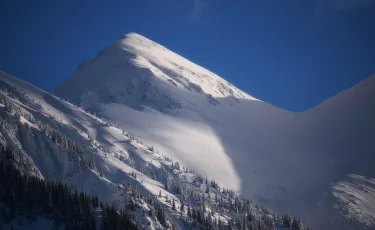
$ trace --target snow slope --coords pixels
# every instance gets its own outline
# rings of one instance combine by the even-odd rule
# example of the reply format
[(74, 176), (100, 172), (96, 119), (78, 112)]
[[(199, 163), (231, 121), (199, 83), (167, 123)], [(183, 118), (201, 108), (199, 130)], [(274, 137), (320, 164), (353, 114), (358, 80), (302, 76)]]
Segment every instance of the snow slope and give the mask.
[[(132, 33), (126, 35), (102, 51), (94, 58), (83, 62), (69, 80), (54, 90), (55, 94), (105, 118), (116, 124), (120, 129), (108, 127), (95, 117), (35, 87), (2, 73), (0, 82), (9, 86), (14, 85), (42, 105), (42, 109), (58, 119), (57, 127), (91, 148), (95, 148), (90, 143), (89, 138), (119, 154), (124, 154), (142, 162), (152, 162), (153, 168), (167, 163), (158, 159), (157, 155), (149, 153), (146, 148), (130, 142), (122, 133), (121, 128), (135, 136), (139, 136), (145, 143), (163, 154), (200, 173), (214, 179), (222, 186), (236, 190), (259, 203), (272, 207), (281, 212), (289, 212), (300, 217), (311, 226), (321, 229), (350, 229), (363, 227), (362, 223), (373, 227), (373, 213), (360, 209), (367, 206), (341, 205), (352, 192), (343, 192), (340, 197), (334, 195), (338, 184), (343, 183), (351, 173), (375, 179), (373, 138), (374, 122), (375, 75), (304, 113), (293, 113), (273, 106), (248, 95), (213, 73), (193, 63), (140, 35)], [(104, 199), (114, 199), (116, 193), (114, 181), (129, 180), (121, 171), (131, 173), (133, 169), (114, 158), (110, 161), (98, 156), (96, 165), (104, 172), (106, 180), (98, 180), (95, 173), (88, 173), (86, 179), (82, 175), (74, 182), (91, 193), (94, 186)], [(161, 185), (141, 175), (138, 180), (150, 181), (143, 184), (147, 191), (157, 195)], [(354, 208), (369, 213), (364, 215), (349, 215), (356, 220), (349, 224), (345, 212)], [(39, 163), (35, 160), (39, 169), (50, 168), (51, 162)], [(40, 110), (36, 103), (29, 102), (27, 111)], [(53, 176), (55, 171), (62, 171), (53, 168), (42, 176)], [(362, 194), (364, 186), (358, 186), (357, 194)], [(108, 184), (102, 188), (97, 181)], [(32, 116), (43, 118), (38, 112)], [(80, 132), (71, 132), (72, 127)], [(367, 198), (357, 196), (365, 202)], [(55, 120), (45, 119), (52, 124)], [(59, 165), (65, 165), (63, 160)]]
[[(158, 44), (138, 34), (130, 33), (103, 50), (94, 58), (83, 62), (70, 79), (54, 90), (56, 95), (74, 102), (109, 119), (121, 127), (125, 127), (131, 132), (162, 151), (167, 155), (204, 174), (213, 177), (222, 185), (236, 190), (260, 203), (268, 205), (280, 211), (285, 211), (300, 215), (311, 225), (326, 229), (339, 228), (346, 224), (344, 219), (336, 216), (336, 211), (325, 207), (325, 215), (320, 215), (323, 201), (330, 208), (336, 202), (335, 198), (329, 199), (324, 194), (332, 194), (332, 183), (337, 183), (351, 173), (374, 178), (375, 168), (373, 137), (375, 110), (374, 100), (375, 96), (374, 76), (312, 109), (302, 113), (293, 113), (273, 106), (248, 95), (213, 73), (189, 61)], [(332, 218), (338, 219), (331, 223)]]
[[(193, 224), (202, 224), (202, 216), (199, 223), (188, 216), (187, 206), (192, 208), (195, 213), (201, 213), (207, 219), (208, 224), (223, 223), (227, 224), (232, 217), (233, 224), (243, 223), (239, 218), (244, 218), (248, 215), (252, 215), (250, 224), (264, 227), (264, 229), (284, 229), (281, 223), (282, 219), (273, 211), (267, 208), (260, 207), (238, 196), (229, 190), (218, 187), (215, 181), (208, 180), (175, 160), (164, 155), (164, 153), (131, 134), (125, 129), (120, 129), (114, 126), (111, 121), (99, 118), (87, 112), (82, 109), (27, 83), (0, 71), (0, 147), (11, 149), (14, 154), (14, 163), (23, 173), (36, 176), (50, 181), (55, 180), (65, 183), (72, 189), (84, 192), (92, 196), (97, 196), (100, 200), (114, 205), (118, 208), (128, 207), (129, 203), (134, 200), (136, 209), (130, 212), (136, 217), (138, 227), (145, 229), (167, 229), (172, 224), (178, 229), (191, 228)], [(156, 207), (161, 207), (169, 221), (162, 222), (156, 214)], [(32, 229), (40, 223), (45, 223), (49, 220), (39, 219), (31, 225), (27, 225), (24, 229)], [(154, 207), (146, 201), (152, 198)], [(1, 162), (5, 158), (1, 151), (0, 156)], [(185, 210), (178, 209), (185, 203)], [(12, 221), (17, 222), (21, 217), (17, 218)], [(177, 208), (173, 209), (173, 202)], [(238, 209), (243, 210), (238, 214)]]
[[(106, 125), (103, 121), (60, 99), (40, 89), (0, 71), (0, 97), (5, 104), (0, 103), (0, 121), (1, 125), (0, 136), (1, 146), (8, 146), (20, 155), (15, 156), (15, 163), (24, 173), (48, 180), (56, 180), (68, 184), (70, 188), (77, 189), (93, 196), (97, 196), (101, 201), (110, 203), (119, 208), (123, 208), (127, 201), (127, 193), (124, 185), (129, 184), (136, 186), (147, 195), (157, 195), (162, 185), (157, 181), (152, 180), (142, 173), (138, 174), (138, 179), (133, 179), (130, 174), (138, 171), (119, 159), (120, 154), (124, 159), (130, 159), (134, 156), (139, 158), (136, 163), (141, 164), (154, 158), (145, 147), (132, 141), (123, 135), (121, 130)], [(65, 137), (76, 142), (83, 151), (78, 159), (74, 151), (54, 142), (52, 136), (47, 135), (48, 131), (43, 131), (44, 128), (57, 130)], [(138, 221), (140, 226), (144, 225), (150, 220), (141, 214), (143, 209), (148, 212), (147, 205), (140, 205)], [(161, 226), (157, 220), (151, 220), (152, 225)], [(92, 166), (87, 165), (84, 160), (90, 161)], [(100, 138), (94, 139), (100, 132)], [(21, 115), (19, 120), (15, 114)], [(34, 227), (26, 226), (27, 230)], [(154, 164), (161, 164), (159, 160)], [(39, 125), (43, 123), (43, 128)]]
[(339, 201), (336, 207), (338, 209), (351, 220), (357, 220), (366, 225), (370, 225), (375, 222), (374, 218), (375, 216), (375, 180), (352, 174), (348, 175), (347, 179), (336, 184), (335, 185), (333, 194)]
[[(224, 186), (235, 189), (240, 189), (240, 181), (233, 161), (224, 148), (229, 146), (223, 144), (223, 138), (229, 138), (237, 142), (244, 138), (256, 145), (264, 137), (274, 139), (276, 135), (269, 136), (269, 132), (277, 131), (278, 119), (285, 120), (290, 114), (256, 99), (239, 90), (221, 78), (142, 36), (132, 33), (124, 36), (113, 45), (100, 52), (98, 56), (91, 60), (85, 61), (77, 70), (74, 76), (54, 91), (59, 96), (75, 103), (81, 104), (84, 108), (98, 113), (108, 118), (119, 126), (124, 127), (172, 157), (195, 169), (199, 169), (203, 174), (212, 175)], [(232, 142), (231, 147), (244, 150), (242, 146)], [(254, 171), (263, 166), (247, 165)], [(256, 134), (249, 137), (246, 130), (253, 130)], [(270, 159), (256, 152), (258, 158)], [(256, 160), (256, 165), (260, 164), (262, 160)], [(271, 121), (263, 117), (270, 117)], [(270, 127), (265, 130), (264, 125)]]

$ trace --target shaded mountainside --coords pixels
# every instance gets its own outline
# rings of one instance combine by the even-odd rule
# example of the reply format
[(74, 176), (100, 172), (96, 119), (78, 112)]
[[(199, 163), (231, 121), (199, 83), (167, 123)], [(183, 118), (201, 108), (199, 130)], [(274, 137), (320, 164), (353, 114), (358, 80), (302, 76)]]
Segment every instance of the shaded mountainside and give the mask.
[[(123, 128), (120, 128), (110, 120), (96, 116), (74, 105), (7, 74), (0, 72), (0, 161), (17, 169), (22, 174), (12, 173), (5, 165), (2, 169), (8, 180), (2, 180), (0, 192), (0, 226), (4, 229), (40, 229), (48, 226), (56, 229), (73, 228), (98, 229), (101, 225), (105, 229), (116, 229), (124, 223), (119, 221), (119, 216), (128, 216), (138, 228), (146, 229), (284, 229), (292, 226), (296, 229), (302, 229), (302, 220), (287, 214), (280, 214), (269, 208), (256, 204), (212, 179), (170, 157), (160, 150)], [(99, 206), (90, 202), (88, 196), (113, 206)], [(52, 190), (58, 194), (49, 194), (41, 205), (38, 201), (43, 193), (48, 193)], [(82, 202), (73, 202), (76, 192), (83, 197)], [(23, 192), (32, 199), (21, 199)], [(30, 187), (42, 190), (37, 195)], [(48, 186), (53, 182), (57, 186), (56, 190)], [(48, 198), (55, 202), (50, 205)], [(77, 208), (81, 203), (85, 208)], [(74, 218), (66, 217), (75, 214)]]

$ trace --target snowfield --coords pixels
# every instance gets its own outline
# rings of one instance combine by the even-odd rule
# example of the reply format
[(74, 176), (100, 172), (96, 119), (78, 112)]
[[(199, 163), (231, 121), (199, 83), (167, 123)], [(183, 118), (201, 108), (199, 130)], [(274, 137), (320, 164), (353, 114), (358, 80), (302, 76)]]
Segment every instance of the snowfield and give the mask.
[(333, 194), (337, 199), (339, 201), (337, 207), (347, 217), (351, 220), (357, 220), (365, 225), (370, 226), (375, 223), (375, 180), (352, 174), (348, 176), (347, 180), (338, 183), (334, 185), (333, 190), (334, 188)]
[[(312, 109), (301, 113), (295, 113), (278, 108), (248, 95), (215, 74), (191, 62), (160, 45), (138, 34), (130, 33), (103, 50), (95, 57), (82, 63), (71, 78), (54, 90), (54, 96), (25, 82), (4, 73), (0, 73), (0, 87), (14, 91), (18, 99), (13, 103), (18, 103), (24, 111), (21, 121), (26, 130), (16, 137), (6, 137), (19, 144), (23, 154), (39, 172), (34, 174), (49, 180), (58, 179), (107, 201), (120, 204), (123, 192), (118, 186), (130, 182), (146, 193), (157, 197), (160, 192), (169, 199), (158, 198), (168, 209), (168, 218), (183, 228), (177, 213), (171, 209), (170, 199), (175, 199), (177, 206), (181, 206), (180, 197), (166, 189), (163, 182), (165, 175), (188, 187), (195, 183), (195, 177), (189, 170), (216, 181), (219, 186), (233, 190), (259, 204), (267, 206), (281, 213), (288, 213), (300, 217), (306, 225), (319, 229), (375, 229), (374, 197), (375, 159), (374, 131), (375, 127), (375, 76), (370, 77)], [(95, 168), (91, 170), (82, 170), (74, 166), (68, 158), (69, 154), (52, 143), (27, 116), (53, 127), (71, 139), (81, 143), (95, 163)], [(168, 159), (190, 169), (171, 171), (172, 164)], [(161, 173), (160, 168), (165, 169), (168, 173)], [(156, 220), (151, 225), (161, 225)], [(203, 182), (199, 189), (205, 190)], [(223, 221), (227, 215), (221, 215)], [(5, 112), (0, 115), (6, 118)]]

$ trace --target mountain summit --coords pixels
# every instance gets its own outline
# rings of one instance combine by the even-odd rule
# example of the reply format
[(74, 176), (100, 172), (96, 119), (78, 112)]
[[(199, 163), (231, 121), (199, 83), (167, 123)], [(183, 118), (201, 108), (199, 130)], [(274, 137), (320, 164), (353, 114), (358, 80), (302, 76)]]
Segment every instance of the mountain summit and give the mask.
[[(83, 62), (78, 68), (71, 79), (55, 89), (55, 93), (65, 98), (71, 99), (85, 107), (89, 106), (98, 102), (112, 102), (122, 104), (137, 109), (144, 105), (163, 112), (176, 109), (183, 109), (185, 104), (189, 104), (192, 97), (194, 102), (198, 98), (214, 105), (221, 103), (216, 98), (226, 98), (226, 103), (237, 103), (241, 100), (256, 100), (256, 99), (239, 90), (229, 83), (215, 74), (170, 51), (164, 47), (136, 33), (130, 33), (124, 35), (112, 45), (99, 52), (95, 58)], [(69, 92), (63, 90), (70, 88)]]
[[(293, 114), (287, 111), (275, 107), (246, 94), (215, 74), (195, 64), (160, 45), (138, 34), (130, 33), (123, 36), (113, 44), (99, 52), (97, 56), (82, 63), (70, 79), (54, 90), (55, 94), (98, 114), (112, 121), (121, 127), (126, 127), (136, 135), (141, 137), (170, 156), (199, 171), (206, 175), (211, 175), (226, 187), (241, 190), (239, 174), (236, 163), (246, 164), (238, 170), (247, 172), (250, 167), (253, 172), (263, 167), (261, 162), (268, 161), (275, 153), (280, 157), (279, 151), (269, 150), (270, 145), (264, 143), (272, 142), (280, 143), (283, 135), (278, 135), (281, 126), (286, 126)], [(250, 153), (249, 144), (256, 148), (260, 145), (259, 152)], [(265, 190), (264, 185), (252, 190), (261, 190), (262, 197)], [(255, 174), (251, 173), (247, 176), (257, 182)], [(264, 156), (263, 151), (269, 152)], [(232, 154), (237, 157), (232, 159)], [(250, 158), (252, 163), (247, 162)], [(267, 146), (267, 150), (262, 149)]]
[[(113, 44), (99, 52), (97, 56), (82, 63), (70, 79), (54, 90), (55, 94), (99, 115), (111, 121), (119, 127), (129, 130), (133, 135), (138, 136), (170, 158), (175, 159), (188, 167), (213, 178), (226, 188), (231, 188), (256, 201), (281, 211), (297, 214), (314, 226), (323, 229), (350, 229), (354, 227), (346, 222), (347, 218), (359, 220), (362, 224), (375, 223), (373, 209), (358, 204), (370, 202), (370, 206), (375, 204), (364, 191), (374, 189), (372, 181), (375, 176), (373, 145), (375, 108), (374, 102), (375, 95), (374, 76), (312, 109), (302, 113), (294, 113), (271, 105), (246, 94), (215, 74), (195, 64), (162, 46), (136, 33), (128, 33)], [(347, 197), (356, 196), (355, 201)], [(357, 190), (347, 190), (353, 187)]]

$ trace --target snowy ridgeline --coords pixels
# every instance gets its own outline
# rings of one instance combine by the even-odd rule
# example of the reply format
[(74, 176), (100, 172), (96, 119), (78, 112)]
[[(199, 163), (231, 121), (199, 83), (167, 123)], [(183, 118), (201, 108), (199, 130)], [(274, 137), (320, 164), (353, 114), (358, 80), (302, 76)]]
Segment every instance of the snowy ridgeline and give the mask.
[[(61, 181), (73, 189), (77, 189), (121, 209), (134, 199), (136, 222), (139, 227), (166, 228), (171, 224), (177, 228), (196, 226), (203, 228), (256, 228), (281, 228), (293, 225), (298, 229), (299, 221), (287, 215), (279, 216), (269, 209), (253, 205), (257, 203), (282, 213), (290, 213), (301, 218), (305, 224), (318, 229), (375, 229), (374, 195), (375, 161), (373, 140), (375, 127), (375, 75), (331, 98), (311, 110), (300, 113), (295, 113), (281, 109), (251, 97), (220, 77), (141, 35), (130, 33), (104, 49), (95, 57), (81, 64), (72, 77), (54, 91), (59, 98), (25, 82), (4, 73), (0, 73), (0, 89), (2, 89), (0, 142), (14, 153), (14, 164), (21, 172), (51, 181)], [(252, 198), (252, 203), (240, 197), (239, 192), (246, 198)], [(157, 200), (150, 204), (148, 197)]]
[[(136, 136), (140, 136), (142, 140), (175, 161), (215, 180), (222, 186), (237, 191), (263, 205), (283, 213), (289, 212), (302, 218), (304, 222), (318, 229), (337, 229), (344, 230), (359, 229), (365, 226), (375, 228), (374, 212), (365, 205), (357, 205), (352, 202), (348, 205), (341, 204), (351, 199), (352, 192), (341, 192), (340, 197), (334, 195), (334, 185), (343, 181), (351, 174), (375, 179), (373, 145), (375, 125), (375, 75), (325, 101), (316, 107), (302, 113), (295, 113), (278, 108), (257, 99), (243, 92), (219, 76), (199, 66), (143, 36), (132, 33), (123, 36), (112, 44), (100, 51), (98, 55), (82, 63), (70, 78), (54, 90), (59, 97), (73, 102), (108, 119), (119, 127)], [(104, 130), (92, 123), (82, 124), (94, 139), (103, 144), (113, 144), (126, 154), (145, 157), (127, 146), (128, 143), (118, 139), (117, 134), (108, 130)], [(356, 203), (367, 202), (375, 195), (362, 184), (355, 194)], [(58, 115), (64, 120), (73, 120), (65, 115)], [(352, 225), (352, 220), (360, 225)]]
[[(24, 177), (21, 184), (12, 185), (16, 191), (9, 200), (7, 190), (10, 185), (2, 185), (1, 194), (2, 228), (31, 229), (41, 225), (62, 227), (74, 224), (81, 226), (86, 221), (96, 221), (95, 227), (100, 227), (104, 209), (96, 203), (100, 202), (107, 203), (134, 221), (139, 228), (162, 229), (172, 228), (181, 229), (194, 227), (204, 229), (282, 229), (291, 226), (299, 230), (302, 226), (301, 220), (287, 215), (280, 215), (270, 209), (256, 205), (231, 190), (223, 188), (214, 180), (209, 180), (201, 175), (160, 153), (151, 146), (147, 146), (138, 138), (121, 129), (116, 128), (111, 121), (96, 117), (71, 104), (7, 75), (1, 82), (0, 101), (0, 129), (1, 159), (14, 167), (25, 175), (40, 178), (27, 181)], [(36, 200), (42, 198), (27, 188), (34, 181), (45, 186), (40, 180), (60, 182), (66, 185), (70, 192), (67, 196), (74, 200), (75, 191), (83, 192), (98, 202), (91, 202), (87, 218), (74, 222), (67, 219), (59, 205), (54, 212), (50, 203), (45, 207), (36, 206)], [(17, 200), (22, 194), (22, 187), (26, 189), (25, 193), (31, 196), (33, 201)], [(6, 171), (6, 177), (15, 176)], [(103, 138), (110, 134), (113, 139)], [(50, 193), (50, 199), (54, 200), (54, 195)], [(84, 226), (91, 229), (94, 224)], [(73, 212), (73, 206), (69, 208), (69, 212)]]

